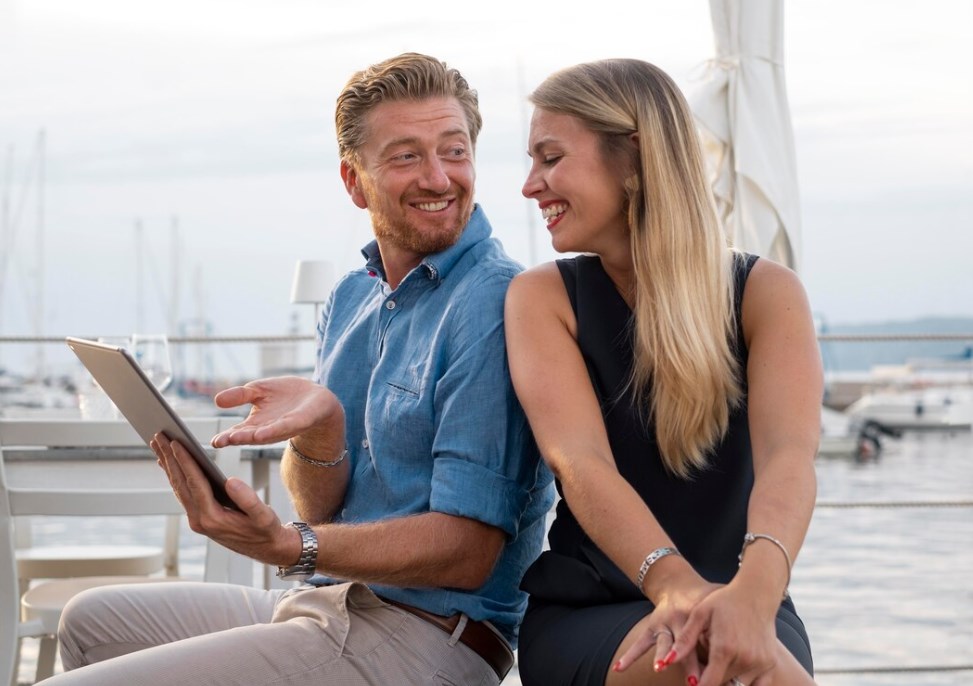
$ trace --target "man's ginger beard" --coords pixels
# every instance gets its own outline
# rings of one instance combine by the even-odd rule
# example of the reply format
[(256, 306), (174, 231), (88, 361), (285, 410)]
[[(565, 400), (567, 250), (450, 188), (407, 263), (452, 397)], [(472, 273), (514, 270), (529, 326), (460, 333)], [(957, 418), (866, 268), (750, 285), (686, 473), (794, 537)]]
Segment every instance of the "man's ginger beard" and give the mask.
[(422, 231), (410, 223), (395, 223), (388, 221), (384, 215), (373, 215), (373, 227), (376, 238), (381, 242), (388, 242), (415, 253), (426, 255), (440, 252), (455, 244), (469, 220), (470, 212), (458, 226), (452, 226), (442, 227), (433, 232), (428, 230)]

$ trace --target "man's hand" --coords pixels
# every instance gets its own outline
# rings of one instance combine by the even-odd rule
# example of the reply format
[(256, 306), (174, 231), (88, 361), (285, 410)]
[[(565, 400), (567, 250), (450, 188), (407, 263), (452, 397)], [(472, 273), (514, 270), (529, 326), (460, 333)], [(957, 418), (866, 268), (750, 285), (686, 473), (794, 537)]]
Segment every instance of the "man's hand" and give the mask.
[(186, 511), (191, 529), (195, 532), (206, 536), (227, 548), (263, 563), (281, 566), (294, 564), (300, 557), (301, 545), (299, 532), (284, 527), (275, 512), (243, 481), (232, 477), (227, 480), (226, 489), (229, 496), (240, 508), (240, 512), (225, 508), (215, 500), (211, 487), (201, 469), (185, 448), (177, 442), (168, 440), (162, 433), (155, 435), (150, 444), (166, 474), (178, 499)]
[(298, 436), (302, 436), (302, 444), (316, 455), (338, 455), (344, 447), (344, 411), (336, 396), (325, 387), (300, 377), (276, 377), (255, 381), (225, 390), (216, 395), (215, 402), (221, 409), (251, 404), (250, 413), (244, 421), (219, 434), (212, 439), (213, 447), (220, 448), (229, 445), (264, 445), (279, 442)]

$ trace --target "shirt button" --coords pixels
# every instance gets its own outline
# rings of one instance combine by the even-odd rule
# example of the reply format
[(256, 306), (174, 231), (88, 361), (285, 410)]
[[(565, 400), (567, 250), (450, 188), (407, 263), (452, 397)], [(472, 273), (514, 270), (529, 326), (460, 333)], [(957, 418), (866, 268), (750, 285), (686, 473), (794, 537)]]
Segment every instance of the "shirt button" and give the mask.
[(395, 309), (396, 305), (395, 301), (393, 300), (388, 300), (385, 305), (386, 309), (391, 310)]
[(362, 448), (366, 449), (369, 447), (369, 443), (367, 439), (363, 439), (361, 443), (362, 447)]

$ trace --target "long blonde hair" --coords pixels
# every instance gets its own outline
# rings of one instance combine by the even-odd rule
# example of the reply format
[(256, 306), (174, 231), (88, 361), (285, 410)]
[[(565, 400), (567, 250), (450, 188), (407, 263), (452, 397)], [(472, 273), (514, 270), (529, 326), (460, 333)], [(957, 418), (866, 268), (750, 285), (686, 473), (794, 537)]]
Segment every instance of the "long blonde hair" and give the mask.
[[(634, 316), (634, 363), (631, 381), (647, 422), (654, 421), (658, 445), (665, 465), (672, 473), (687, 478), (707, 465), (708, 454), (726, 432), (731, 411), (740, 403), (743, 393), (733, 342), (736, 332), (732, 251), (728, 247), (705, 175), (704, 162), (692, 114), (682, 94), (667, 74), (647, 62), (630, 59), (613, 59), (573, 66), (549, 76), (529, 98), (537, 108), (576, 117), (602, 138), (602, 148), (608, 162), (621, 165), (624, 174), (635, 281)], [(638, 150), (629, 141), (635, 134)]]

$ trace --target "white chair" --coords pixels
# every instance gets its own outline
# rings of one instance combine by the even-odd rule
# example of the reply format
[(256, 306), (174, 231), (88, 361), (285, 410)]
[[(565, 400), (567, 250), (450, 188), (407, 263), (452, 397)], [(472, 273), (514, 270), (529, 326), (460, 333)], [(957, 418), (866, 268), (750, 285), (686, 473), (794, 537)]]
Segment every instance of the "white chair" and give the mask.
[[(142, 555), (136, 550), (113, 550), (93, 545), (87, 560), (82, 549), (73, 547), (67, 555), (45, 557), (17, 547), (16, 520), (39, 515), (65, 516), (166, 515), (179, 523), (183, 513), (162, 472), (151, 457), (146, 457), (144, 443), (127, 423), (119, 421), (43, 420), (0, 419), (0, 616), (0, 685), (5, 675), (12, 681), (16, 680), (21, 638), (40, 637), (37, 680), (53, 674), (56, 651), (55, 634), (63, 605), (76, 593), (94, 586), (117, 583), (172, 580), (178, 564), (178, 527), (168, 526), (166, 546), (154, 548), (154, 555)], [(210, 542), (207, 547), (205, 580), (252, 583), (250, 562)], [(231, 423), (228, 419), (213, 418), (186, 421), (190, 431), (204, 441)], [(228, 475), (240, 475), (240, 449), (231, 448), (216, 451), (216, 460)], [(59, 457), (69, 453), (72, 459), (44, 459), (44, 449), (59, 449)], [(3, 452), (16, 449), (21, 459), (4, 464)], [(57, 578), (37, 584), (27, 590), (26, 583), (31, 578)], [(171, 576), (151, 577), (145, 575), (164, 570)]]

